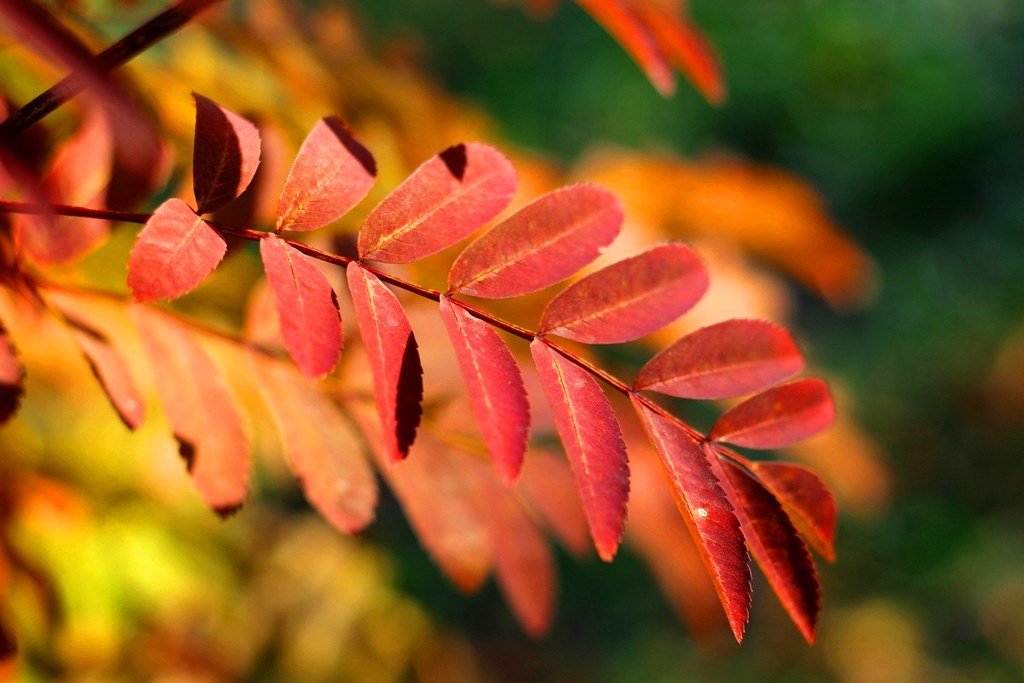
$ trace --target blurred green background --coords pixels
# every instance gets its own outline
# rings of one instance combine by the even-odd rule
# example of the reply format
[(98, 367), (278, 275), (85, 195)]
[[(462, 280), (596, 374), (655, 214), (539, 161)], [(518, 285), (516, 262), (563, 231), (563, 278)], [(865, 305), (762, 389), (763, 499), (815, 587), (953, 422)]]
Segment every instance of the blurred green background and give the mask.
[[(823, 192), (833, 216), (878, 262), (881, 282), (875, 300), (860, 311), (836, 312), (809, 294), (801, 302), (797, 327), (817, 362), (851, 389), (860, 421), (884, 449), (895, 480), (891, 506), (872, 519), (841, 519), (837, 564), (823, 567), (826, 595), (820, 645), (807, 649), (790, 629), (767, 629), (760, 613), (779, 609), (762, 589), (747, 643), (697, 652), (637, 560), (627, 553), (609, 567), (562, 562), (563, 589), (556, 626), (548, 639), (537, 645), (520, 636), (497, 596), (466, 601), (417, 563), (426, 563), (410, 534), (398, 568), (408, 591), (494, 652), (489, 668), (512, 679), (628, 681), (710, 680), (753, 681), (1022, 680), (1024, 662), (1024, 403), (1019, 403), (1024, 364), (1013, 360), (1012, 335), (1024, 325), (1024, 4), (1016, 0), (791, 0), (787, 2), (692, 0), (691, 12), (719, 51), (731, 96), (722, 108), (708, 107), (684, 81), (673, 99), (660, 98), (619, 46), (575, 5), (566, 2), (548, 21), (533, 20), (518, 7), (460, 0), (364, 0), (357, 3), (371, 42), (413, 37), (425, 56), (426, 68), (453, 93), (476, 103), (497, 120), (508, 140), (570, 162), (592, 144), (671, 150), (690, 157), (724, 149), (795, 172)], [(373, 533), (402, 537), (402, 529), (384, 528)]]

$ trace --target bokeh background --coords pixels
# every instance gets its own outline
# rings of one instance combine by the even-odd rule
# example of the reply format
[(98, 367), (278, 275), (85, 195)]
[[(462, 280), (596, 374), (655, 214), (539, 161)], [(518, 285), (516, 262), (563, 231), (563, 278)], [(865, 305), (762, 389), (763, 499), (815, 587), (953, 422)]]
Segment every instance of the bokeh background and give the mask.
[[(639, 235), (694, 239), (723, 283), (691, 324), (751, 313), (789, 321), (813, 363), (837, 388), (844, 417), (835, 431), (802, 454), (838, 492), (841, 513), (836, 564), (819, 563), (826, 592), (819, 644), (806, 647), (762, 582), (756, 586), (753, 623), (742, 647), (730, 642), (721, 617), (674, 611), (637, 548), (627, 547), (612, 565), (558, 551), (559, 601), (553, 628), (541, 641), (524, 636), (492, 585), (471, 598), (459, 594), (430, 562), (393, 499), (385, 498), (377, 524), (357, 539), (343, 538), (310, 512), (287, 476), (266, 465), (252, 506), (224, 525), (203, 510), (185, 482), (173, 478), (173, 447), (154, 430), (128, 437), (93, 390), (69, 390), (85, 373), (23, 348), (31, 374), (24, 415), (0, 435), (3, 473), (31, 471), (41, 478), (11, 534), (49, 578), (45, 590), (14, 582), (11, 610), (28, 654), (9, 675), (30, 679), (311, 680), (849, 681), (1015, 681), (1024, 677), (1024, 138), (1024, 6), (1016, 0), (789, 0), (785, 2), (691, 0), (692, 17), (717, 48), (730, 94), (719, 108), (708, 106), (684, 81), (672, 99), (661, 98), (616, 43), (576, 5), (568, 2), (538, 16), (513, 3), (461, 0), (360, 0), (350, 3), (235, 2), (143, 56), (129, 68), (182, 160), (162, 196), (175, 193), (190, 159), (191, 88), (268, 123), (291, 151), (313, 120), (333, 110), (344, 114), (378, 157), (387, 187), (436, 150), (469, 136), (492, 140), (512, 151), (534, 195), (566, 177), (604, 181), (622, 195)], [(210, 287), (183, 302), (180, 309), (234, 327), (257, 271), (252, 253), (229, 261)], [(88, 38), (102, 44), (154, 11), (155, 3), (61, 2), (62, 16)], [(6, 42), (0, 73), (8, 97), (23, 102), (60, 71)], [(114, 287), (134, 229), (121, 226), (108, 246), (67, 273)], [(603, 360), (625, 368), (647, 352), (626, 350)], [(58, 138), (74, 119), (54, 118)]]

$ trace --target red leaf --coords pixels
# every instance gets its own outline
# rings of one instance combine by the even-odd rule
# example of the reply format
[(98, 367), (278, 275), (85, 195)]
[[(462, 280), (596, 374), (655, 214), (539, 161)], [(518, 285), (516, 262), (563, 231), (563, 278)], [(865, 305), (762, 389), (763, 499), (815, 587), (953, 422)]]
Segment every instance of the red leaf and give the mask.
[(689, 21), (678, 15), (678, 10), (675, 16), (661, 7), (640, 6), (637, 10), (641, 20), (647, 27), (651, 35), (663, 54), (687, 76), (701, 94), (711, 103), (718, 104), (724, 101), (726, 94), (725, 86), (720, 67), (713, 50), (706, 40)]
[(414, 456), (393, 467), (384, 466), (388, 457), (375, 428), (371, 427), (371, 419), (359, 409), (353, 409), (353, 415), (381, 463), (381, 471), (399, 502), (420, 543), (445, 574), (462, 592), (469, 593), (476, 591), (486, 578), (493, 561), (491, 538), (486, 512), (479, 504), (475, 481), (465, 476), (465, 460), (474, 456), (442, 447), (427, 435), (417, 440)]
[(565, 358), (539, 338), (531, 344), (531, 352), (541, 380), (545, 396), (553, 414), (557, 430), (568, 456), (595, 547), (603, 560), (612, 561), (622, 536), (629, 490), (628, 458), (615, 414), (604, 392), (591, 375)]
[(549, 303), (541, 318), (540, 333), (557, 335), (586, 343), (615, 343), (631, 341), (656, 331), (685, 313), (702, 297), (708, 286), (708, 276), (700, 259), (693, 250), (682, 244), (672, 243), (655, 247), (637, 256), (615, 263), (572, 284)]
[(73, 331), (75, 338), (100, 384), (118, 415), (127, 427), (132, 430), (138, 429), (144, 421), (145, 413), (145, 404), (121, 355), (108, 341), (86, 329), (74, 325)]
[(128, 284), (136, 301), (143, 302), (174, 299), (195, 289), (217, 266), (224, 257), (227, 245), (221, 236), (180, 199), (170, 199), (163, 203), (150, 218), (139, 235), (128, 260)]
[(198, 93), (193, 93), (196, 109), (196, 118), (193, 157), (193, 182), (198, 214), (214, 212), (239, 196), (251, 182), (260, 162), (261, 145), (259, 131), (254, 124)]
[(343, 121), (337, 117), (326, 117), (316, 124), (303, 143), (286, 180), (278, 205), (277, 230), (306, 231), (317, 229), (339, 218), (365, 197), (375, 181), (377, 170), (373, 155), (355, 139)]
[(675, 79), (670, 65), (646, 27), (636, 14), (631, 3), (626, 0), (575, 0), (584, 9), (616, 39), (645, 73), (656, 89), (663, 95), (671, 95), (675, 90)]
[(506, 601), (526, 633), (532, 637), (539, 638), (549, 630), (553, 615), (557, 592), (554, 560), (551, 549), (540, 530), (529, 520), (509, 492), (501, 489), (497, 482), (483, 480), (477, 487), (478, 495), (482, 496), (481, 504), (488, 512), (495, 558), (495, 570), (497, 582)]
[(17, 356), (16, 351), (6, 332), (5, 328), (0, 323), (0, 424), (4, 424), (15, 415), (20, 405), (21, 399), (24, 393), (24, 370)]
[(834, 406), (825, 382), (815, 378), (807, 378), (776, 387), (755, 396), (732, 408), (718, 419), (708, 436), (713, 440), (726, 442), (745, 447), (760, 449), (771, 449), (789, 446), (809, 437), (831, 425), (835, 416)]
[(644, 366), (633, 385), (636, 390), (648, 389), (683, 398), (714, 399), (736, 396), (761, 390), (800, 372), (804, 366), (804, 359), (789, 333), (784, 329), (766, 320), (729, 320), (697, 330), (665, 349)]
[(737, 517), (701, 446), (675, 422), (658, 413), (634, 398), (634, 405), (673, 485), (678, 507), (690, 530), (715, 585), (734, 636), (741, 642), (749, 615), (751, 586), (749, 560)]
[(311, 386), (290, 367), (276, 361), (253, 357), (264, 397), (277, 426), (285, 454), (294, 473), (300, 479), (307, 499), (333, 526), (346, 533), (354, 533), (363, 529), (373, 520), (377, 499), (377, 483), (369, 464), (362, 453), (358, 439), (331, 399)]
[(393, 263), (412, 262), (438, 252), (464, 239), (498, 214), (508, 205), (516, 189), (515, 171), (508, 159), (492, 147), (478, 143), (467, 143), (450, 147), (422, 165), (401, 185), (371, 211), (359, 233), (358, 246), (361, 258)]
[(343, 340), (337, 300), (331, 285), (314, 261), (272, 234), (267, 234), (260, 242), (260, 251), (265, 270), (276, 301), (282, 334), (290, 354), (304, 374), (313, 379), (319, 379), (331, 372), (340, 357)]
[(423, 392), (422, 371), (417, 344), (407, 317), (397, 297), (374, 275), (358, 264), (352, 263), (347, 268), (347, 277), (360, 331), (371, 367), (377, 405), (390, 465), (406, 457), (414, 440), (422, 411), (421, 404)]
[(243, 504), (249, 479), (250, 449), (237, 399), (228, 387), (220, 370), (189, 330), (141, 308), (133, 309), (144, 344), (154, 369), (157, 390), (192, 479), (202, 498), (212, 509), (222, 516), (230, 515)]
[(804, 467), (783, 462), (763, 461), (751, 463), (750, 466), (761, 482), (795, 517), (794, 522), (805, 531), (805, 536), (814, 548), (829, 561), (835, 561), (834, 542), (836, 522), (836, 504), (830, 491), (815, 473)]
[[(84, 118), (76, 133), (60, 146), (43, 181), (54, 202), (102, 209), (113, 166), (114, 149), (113, 136), (106, 117), (100, 110), (91, 110)], [(108, 221), (82, 218), (20, 215), (12, 222), (18, 246), (28, 258), (40, 265), (51, 266), (71, 262), (91, 251), (107, 238), (110, 225)]]
[(746, 540), (751, 551), (783, 606), (807, 641), (813, 644), (821, 605), (820, 588), (816, 571), (808, 550), (778, 500), (748, 474), (732, 462), (722, 463), (713, 451), (707, 454), (720, 479), (725, 482)]
[(512, 486), (518, 477), (527, 443), (529, 427), (529, 405), (519, 366), (505, 343), (493, 328), (473, 316), (458, 305), (453, 305), (447, 296), (440, 299), (440, 313), (449, 335), (468, 391), (473, 411), (500, 476), (507, 486)]
[(581, 559), (590, 553), (590, 542), (587, 525), (575, 488), (572, 471), (563, 457), (543, 451), (531, 450), (525, 460), (517, 490), (537, 512), (548, 528), (566, 549)]
[(569, 277), (598, 257), (602, 248), (611, 243), (618, 234), (623, 220), (622, 208), (616, 197), (602, 187), (586, 184), (577, 184), (554, 191), (536, 200), (496, 226), (470, 245), (455, 262), (449, 275), (449, 289), (454, 292), (489, 298), (503, 298), (519, 296), (538, 291)]

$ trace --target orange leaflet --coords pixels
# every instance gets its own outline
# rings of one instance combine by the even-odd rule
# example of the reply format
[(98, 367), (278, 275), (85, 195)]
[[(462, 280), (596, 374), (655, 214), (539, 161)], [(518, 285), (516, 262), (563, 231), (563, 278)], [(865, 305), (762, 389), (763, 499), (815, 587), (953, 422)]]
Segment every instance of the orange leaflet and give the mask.
[(370, 213), (360, 231), (358, 241), (359, 257), (393, 263), (412, 262), (436, 253), (464, 239), (502, 211), (511, 200), (516, 188), (516, 173), (508, 159), (492, 147), (479, 143), (465, 143), (448, 148), (422, 165)]
[(744, 539), (737, 516), (701, 446), (675, 422), (656, 412), (634, 398), (633, 403), (673, 485), (679, 509), (688, 526), (712, 578), (736, 641), (742, 641), (751, 603), (751, 576)]
[(132, 430), (138, 429), (144, 422), (146, 407), (141, 395), (122, 356), (109, 341), (91, 330), (75, 325), (72, 332), (91, 369), (118, 415), (127, 427)]
[(315, 389), (290, 367), (283, 363), (254, 354), (252, 358), (266, 403), (274, 417), (285, 454), (294, 473), (300, 480), (307, 499), (333, 526), (346, 533), (357, 533), (373, 521), (377, 502), (377, 483), (369, 464), (363, 454), (357, 437), (329, 396)]
[(550, 531), (568, 551), (577, 557), (586, 557), (591, 551), (587, 525), (575, 488), (572, 471), (562, 456), (537, 450), (527, 452), (518, 486), (516, 490), (538, 514)]
[(376, 401), (389, 463), (393, 464), (406, 457), (414, 440), (422, 411), (421, 403), (423, 394), (422, 371), (417, 344), (407, 317), (397, 297), (374, 275), (358, 264), (352, 263), (347, 268), (347, 279), (357, 317), (357, 321), (373, 374)]
[(668, 60), (629, 0), (575, 0), (585, 10), (615, 38), (632, 58), (641, 68), (658, 91), (665, 96), (673, 94), (675, 90), (675, 78)]
[(629, 490), (628, 458), (615, 414), (606, 396), (594, 377), (550, 347), (543, 339), (537, 339), (531, 345), (531, 352), (540, 377), (545, 396), (553, 414), (557, 430), (569, 459), (595, 547), (603, 560), (612, 561), (622, 536)]
[(500, 476), (508, 487), (515, 483), (522, 465), (529, 429), (529, 406), (520, 368), (505, 343), (493, 328), (476, 318), (446, 297), (441, 297), (440, 313), (452, 343), (469, 395), (474, 413)]
[(773, 388), (755, 396), (732, 408), (719, 418), (708, 435), (712, 440), (726, 442), (740, 446), (759, 449), (774, 449), (792, 445), (815, 434), (831, 425), (835, 416), (835, 410), (830, 393), (824, 381), (816, 378), (807, 378)]
[(682, 338), (661, 352), (642, 368), (633, 386), (639, 390), (647, 389), (682, 398), (715, 399), (742, 395), (761, 390), (799, 373), (804, 368), (804, 359), (788, 331), (768, 321), (735, 319), (702, 328)]
[(655, 247), (639, 255), (620, 261), (581, 279), (556, 296), (547, 306), (541, 317), (540, 333), (557, 335), (585, 343), (617, 343), (631, 341), (656, 331), (685, 313), (702, 297), (708, 286), (708, 276), (701, 260), (693, 250), (683, 244), (671, 243)]
[(17, 356), (16, 351), (4, 327), (0, 323), (0, 424), (4, 423), (15, 415), (20, 405), (21, 399), (24, 393), (24, 370)]
[[(54, 202), (102, 209), (113, 169), (114, 145), (112, 132), (105, 114), (97, 109), (90, 109), (73, 136), (60, 145), (41, 184)], [(82, 218), (21, 215), (12, 221), (17, 244), (27, 257), (38, 264), (50, 266), (71, 262), (91, 251), (107, 238), (110, 225), (108, 221)]]
[(136, 301), (143, 302), (174, 299), (195, 289), (217, 266), (225, 255), (227, 246), (223, 238), (185, 203), (179, 199), (169, 199), (161, 205), (148, 221), (138, 237), (128, 260), (128, 285)]
[(268, 234), (260, 240), (260, 252), (266, 274), (277, 304), (281, 332), (291, 356), (305, 375), (315, 380), (329, 374), (338, 361), (342, 350), (342, 329), (336, 295), (329, 282), (314, 261), (272, 234)]
[(219, 368), (190, 331), (154, 312), (135, 306), (133, 312), (154, 371), (158, 393), (193, 482), (206, 504), (221, 516), (229, 515), (241, 507), (245, 499), (250, 470), (250, 448), (237, 398), (230, 390)]
[(603, 188), (588, 184), (577, 184), (557, 190), (539, 198), (496, 226), (474, 242), (456, 260), (449, 275), (449, 289), (453, 292), (491, 298), (515, 297), (535, 292), (566, 279), (598, 257), (602, 249), (613, 241), (620, 231), (623, 219), (622, 208), (615, 196)]
[(198, 214), (213, 212), (237, 198), (248, 186), (255, 174), (260, 162), (261, 145), (259, 132), (255, 125), (202, 95), (193, 93), (196, 109), (195, 136), (193, 154), (193, 182)]
[(685, 74), (705, 99), (714, 104), (721, 104), (727, 95), (719, 63), (710, 45), (690, 21), (686, 20), (678, 8), (673, 10), (641, 1), (636, 3), (636, 12), (655, 42), (667, 59)]
[(712, 447), (706, 446), (705, 451), (714, 471), (734, 508), (748, 546), (783, 606), (808, 643), (814, 642), (818, 617), (821, 610), (820, 587), (816, 571), (808, 550), (778, 500), (747, 473), (732, 461), (722, 462)]
[(307, 231), (322, 227), (342, 216), (365, 197), (375, 181), (377, 172), (376, 163), (371, 153), (355, 139), (340, 117), (327, 117), (317, 123), (304, 141), (289, 173), (279, 200), (276, 230)]
[(794, 516), (794, 522), (804, 532), (804, 536), (819, 553), (829, 561), (835, 561), (834, 542), (837, 510), (834, 498), (829, 490), (815, 473), (804, 467), (784, 462), (763, 461), (750, 463), (751, 468), (761, 482)]

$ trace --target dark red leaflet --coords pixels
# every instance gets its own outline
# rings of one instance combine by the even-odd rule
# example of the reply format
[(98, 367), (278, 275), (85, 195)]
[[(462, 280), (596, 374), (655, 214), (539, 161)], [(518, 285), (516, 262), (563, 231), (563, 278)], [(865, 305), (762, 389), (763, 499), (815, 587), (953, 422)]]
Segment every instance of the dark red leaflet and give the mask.
[(317, 390), (286, 364), (254, 354), (253, 359), (265, 401), (274, 418), (289, 465), (301, 483), (307, 499), (334, 527), (346, 533), (357, 533), (373, 522), (377, 501), (377, 482), (356, 435), (331, 399)]
[(303, 143), (288, 175), (279, 200), (276, 231), (308, 231), (322, 227), (341, 217), (365, 197), (375, 181), (377, 172), (376, 163), (371, 153), (355, 139), (343, 121), (337, 117), (327, 117), (316, 124)]
[(509, 160), (494, 148), (480, 143), (466, 143), (449, 148), (422, 165), (400, 186), (371, 211), (359, 233), (358, 246), (360, 258), (393, 263), (404, 263), (419, 260), (447, 248), (467, 237), (499, 214), (511, 200), (516, 188), (516, 173)]
[(222, 516), (232, 514), (243, 504), (248, 486), (251, 461), (250, 449), (238, 400), (229, 388), (219, 368), (189, 330), (141, 307), (134, 307), (133, 312), (155, 375), (157, 391), (194, 484), (207, 505)]
[(440, 299), (440, 313), (452, 343), (477, 421), (501, 478), (507, 486), (512, 486), (518, 477), (526, 448), (529, 429), (529, 405), (519, 366), (505, 343), (493, 328), (450, 301), (447, 296)]
[(347, 266), (347, 279), (357, 317), (358, 325), (372, 370), (376, 401), (389, 463), (393, 464), (406, 457), (415, 437), (422, 411), (421, 405), (423, 393), (422, 370), (417, 344), (407, 317), (397, 297), (374, 275), (356, 263)]
[(708, 276), (701, 260), (693, 250), (679, 243), (670, 243), (655, 247), (637, 256), (615, 263), (572, 284), (549, 303), (541, 316), (540, 333), (557, 335), (585, 343), (616, 343), (632, 341), (655, 331), (676, 319), (688, 310), (702, 297), (708, 286)]
[(603, 188), (588, 184), (578, 184), (562, 188), (539, 198), (493, 228), (470, 245), (455, 262), (449, 275), (449, 291), (490, 298), (503, 298), (519, 296), (538, 291), (566, 279), (597, 258), (603, 248), (612, 242), (621, 229), (623, 211), (616, 197)]
[(761, 390), (799, 373), (804, 368), (804, 360), (790, 334), (783, 328), (767, 321), (734, 319), (700, 329), (684, 337), (662, 351), (643, 367), (633, 384), (636, 390), (651, 390), (681, 398), (716, 399), (742, 395)]
[(790, 463), (773, 461), (760, 461), (749, 465), (762, 484), (795, 516), (794, 522), (803, 530), (808, 541), (821, 555), (831, 562), (835, 560), (834, 543), (837, 512), (835, 501), (830, 491), (816, 474), (807, 468)]
[(170, 199), (162, 204), (152, 216), (138, 236), (128, 260), (128, 285), (136, 301), (143, 302), (174, 299), (195, 289), (217, 266), (225, 255), (227, 246), (223, 238), (185, 203), (179, 199)]
[(821, 379), (808, 378), (775, 387), (753, 397), (727, 411), (714, 425), (709, 435), (712, 440), (726, 442), (740, 446), (759, 449), (781, 448), (792, 445), (815, 434), (831, 425), (835, 416), (835, 409), (827, 386)]
[(202, 214), (216, 211), (241, 195), (253, 179), (260, 162), (261, 146), (259, 131), (255, 125), (242, 117), (201, 95), (193, 93), (196, 110), (195, 134), (193, 154), (193, 183), (198, 213)]
[(633, 403), (672, 483), (680, 511), (690, 530), (711, 576), (736, 640), (742, 640), (749, 615), (751, 590), (749, 560), (737, 515), (701, 446), (675, 422), (661, 415), (634, 398)]
[(778, 500), (745, 471), (731, 461), (722, 462), (709, 445), (708, 457), (730, 497), (751, 553), (757, 561), (783, 606), (808, 643), (814, 643), (818, 618), (821, 610), (821, 594), (816, 570), (807, 548)]
[(600, 557), (610, 562), (617, 550), (622, 536), (629, 490), (628, 458), (614, 411), (601, 387), (590, 374), (565, 358), (540, 338), (531, 343), (531, 350), (548, 404), (553, 414), (557, 430), (569, 460), (593, 541)]
[(343, 345), (341, 321), (336, 296), (329, 281), (314, 261), (271, 233), (260, 240), (260, 252), (265, 271), (276, 302), (282, 336), (293, 359), (307, 377), (318, 380), (331, 372), (340, 357)]

